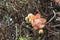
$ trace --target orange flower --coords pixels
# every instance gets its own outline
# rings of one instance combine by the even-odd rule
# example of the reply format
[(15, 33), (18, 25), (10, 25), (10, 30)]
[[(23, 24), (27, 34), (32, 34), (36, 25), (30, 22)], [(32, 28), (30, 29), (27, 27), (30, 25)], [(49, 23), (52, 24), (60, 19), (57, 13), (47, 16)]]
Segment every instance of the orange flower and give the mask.
[(41, 28), (44, 28), (46, 20), (45, 18), (41, 18), (41, 15), (37, 13), (36, 15), (30, 17), (31, 21), (32, 21), (32, 25), (35, 30), (37, 30)]

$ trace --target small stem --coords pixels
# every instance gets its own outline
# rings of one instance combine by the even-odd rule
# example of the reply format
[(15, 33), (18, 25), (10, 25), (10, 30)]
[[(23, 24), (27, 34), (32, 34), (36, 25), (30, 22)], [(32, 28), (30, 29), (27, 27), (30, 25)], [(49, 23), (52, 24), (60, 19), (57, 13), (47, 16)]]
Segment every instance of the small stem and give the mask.
[(17, 29), (17, 24), (15, 25), (16, 31), (16, 40), (17, 40), (17, 34), (18, 36)]

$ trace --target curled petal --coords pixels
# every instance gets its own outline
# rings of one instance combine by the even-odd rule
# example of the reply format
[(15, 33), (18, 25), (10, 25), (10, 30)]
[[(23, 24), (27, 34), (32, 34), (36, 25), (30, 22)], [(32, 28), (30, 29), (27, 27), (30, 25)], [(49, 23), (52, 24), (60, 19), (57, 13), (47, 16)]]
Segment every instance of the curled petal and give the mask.
[(40, 18), (42, 16), (40, 14), (36, 14), (35, 17), (36, 18)]
[(40, 29), (45, 27), (45, 24), (40, 24), (39, 27)]
[(36, 30), (38, 30), (40, 28), (36, 25), (35, 25), (32, 27)]
[(32, 25), (35, 30), (39, 29), (39, 27), (35, 24), (37, 23), (33, 23)]
[(40, 18), (40, 21), (43, 23), (47, 22), (46, 21), (46, 19), (44, 18)]

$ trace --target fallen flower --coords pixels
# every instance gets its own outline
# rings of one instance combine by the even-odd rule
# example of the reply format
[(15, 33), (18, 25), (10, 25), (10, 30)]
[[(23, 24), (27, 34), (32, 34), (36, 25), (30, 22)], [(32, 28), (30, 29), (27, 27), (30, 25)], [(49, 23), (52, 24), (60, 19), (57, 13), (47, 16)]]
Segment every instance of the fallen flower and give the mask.
[(41, 14), (37, 13), (36, 15), (30, 14), (28, 14), (29, 21), (32, 25), (32, 27), (36, 30), (43, 28), (44, 28), (46, 20), (45, 18), (41, 18)]

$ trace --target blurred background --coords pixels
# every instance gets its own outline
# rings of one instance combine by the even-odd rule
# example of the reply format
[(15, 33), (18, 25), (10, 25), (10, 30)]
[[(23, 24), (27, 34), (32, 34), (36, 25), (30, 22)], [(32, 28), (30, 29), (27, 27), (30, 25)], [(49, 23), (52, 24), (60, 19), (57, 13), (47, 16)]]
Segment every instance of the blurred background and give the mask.
[[(60, 0), (0, 0), (0, 40), (60, 40)], [(30, 13), (34, 13), (32, 14), (40, 13), (42, 16), (43, 17), (47, 19), (46, 26), (43, 30), (44, 30), (44, 34), (39, 34), (37, 29), (37, 31), (32, 28), (31, 25), (31, 24), (25, 22), (25, 17)], [(55, 12), (53, 12), (54, 9)]]

